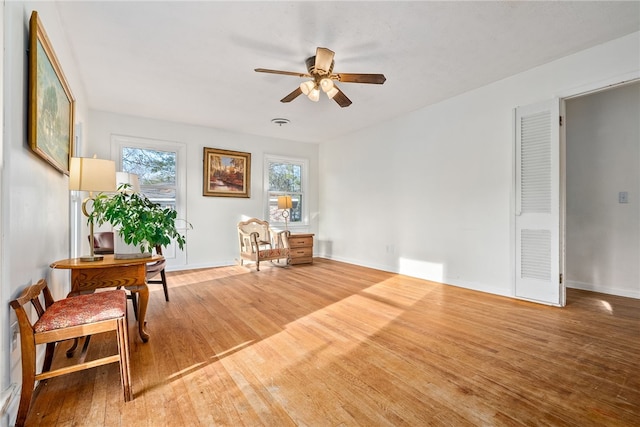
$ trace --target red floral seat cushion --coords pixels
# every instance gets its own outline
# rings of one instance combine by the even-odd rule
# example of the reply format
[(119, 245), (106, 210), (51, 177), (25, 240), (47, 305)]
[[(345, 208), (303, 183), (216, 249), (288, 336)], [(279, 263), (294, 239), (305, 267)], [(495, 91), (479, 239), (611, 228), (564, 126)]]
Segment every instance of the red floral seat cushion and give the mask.
[(279, 258), (283, 258), (287, 256), (288, 254), (288, 249), (286, 248), (273, 248), (275, 249), (270, 249), (260, 250), (259, 253), (259, 259)]
[(113, 290), (109, 291), (80, 295), (64, 299), (57, 301), (50, 307), (46, 311), (34, 325), (35, 332), (38, 333), (117, 318), (125, 316), (126, 312), (126, 294), (124, 290)]

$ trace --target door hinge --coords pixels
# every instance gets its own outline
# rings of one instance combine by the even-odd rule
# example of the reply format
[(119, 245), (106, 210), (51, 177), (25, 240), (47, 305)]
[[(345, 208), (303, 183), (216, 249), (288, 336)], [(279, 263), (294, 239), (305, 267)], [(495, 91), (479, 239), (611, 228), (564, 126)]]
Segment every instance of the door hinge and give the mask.
[(563, 275), (561, 272), (559, 275), (559, 283), (562, 284), (563, 284)]
[(562, 126), (563, 126), (563, 116), (559, 116), (559, 125)]

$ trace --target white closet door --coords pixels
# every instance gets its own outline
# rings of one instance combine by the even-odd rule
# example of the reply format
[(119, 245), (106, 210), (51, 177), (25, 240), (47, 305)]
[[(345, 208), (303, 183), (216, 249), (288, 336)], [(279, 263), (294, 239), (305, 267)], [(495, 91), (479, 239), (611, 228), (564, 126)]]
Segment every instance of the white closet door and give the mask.
[(515, 295), (520, 298), (553, 305), (564, 305), (564, 288), (560, 280), (561, 266), (560, 201), (560, 101), (555, 99), (550, 102), (516, 108), (516, 207), (515, 211), (516, 243), (516, 264)]

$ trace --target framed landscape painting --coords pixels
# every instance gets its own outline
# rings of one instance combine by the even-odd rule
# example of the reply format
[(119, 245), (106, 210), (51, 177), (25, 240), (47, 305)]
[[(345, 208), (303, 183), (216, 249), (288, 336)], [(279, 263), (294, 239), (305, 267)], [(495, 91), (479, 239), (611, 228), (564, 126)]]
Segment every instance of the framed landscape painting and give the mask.
[(29, 144), (31, 149), (57, 169), (63, 173), (68, 174), (70, 157), (73, 143), (74, 111), (75, 101), (59, 63), (36, 11), (30, 17), (29, 52), (29, 101), (28, 112)]
[(203, 196), (233, 197), (250, 198), (250, 186), (251, 154), (242, 152), (210, 148), (204, 147), (203, 182)]

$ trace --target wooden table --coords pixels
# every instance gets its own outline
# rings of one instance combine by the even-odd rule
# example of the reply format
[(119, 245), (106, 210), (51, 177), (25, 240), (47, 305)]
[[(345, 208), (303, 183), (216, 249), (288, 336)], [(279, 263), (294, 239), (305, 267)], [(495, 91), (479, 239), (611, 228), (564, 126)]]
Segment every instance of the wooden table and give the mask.
[(145, 318), (149, 297), (149, 293), (146, 278), (146, 264), (162, 260), (164, 256), (156, 255), (147, 258), (127, 259), (114, 259), (114, 255), (104, 255), (104, 259), (100, 261), (86, 262), (76, 258), (66, 259), (53, 262), (49, 267), (57, 269), (71, 269), (71, 290), (69, 295), (75, 295), (101, 288), (123, 287), (130, 291), (137, 293), (139, 297), (138, 310), (138, 324), (139, 334), (143, 342), (148, 342), (149, 336), (145, 329)]

